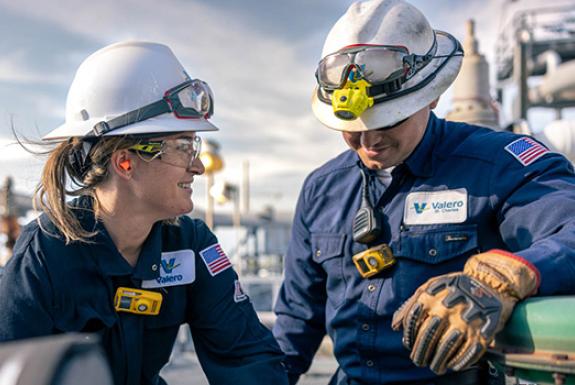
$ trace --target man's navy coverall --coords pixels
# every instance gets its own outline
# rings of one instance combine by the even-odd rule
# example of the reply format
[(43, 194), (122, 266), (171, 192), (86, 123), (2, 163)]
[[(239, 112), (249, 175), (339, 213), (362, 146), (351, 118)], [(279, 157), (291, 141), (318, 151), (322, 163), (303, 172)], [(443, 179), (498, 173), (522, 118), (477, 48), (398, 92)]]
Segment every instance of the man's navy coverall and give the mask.
[(356, 153), (349, 149), (310, 174), (303, 185), (295, 215), (291, 239), (285, 261), (285, 278), (275, 309), (278, 317), (273, 333), (286, 355), (286, 366), (292, 378), (306, 371), (325, 333), (333, 339), (335, 355), (342, 370), (349, 380), (370, 385), (431, 379), (436, 376), (429, 369), (415, 367), (401, 341), (402, 333), (392, 331), (390, 324), (394, 312), (429, 278), (462, 270), (467, 259), (474, 254), (496, 248), (511, 251), (533, 263), (541, 273), (540, 296), (575, 292), (575, 179), (572, 166), (562, 155), (546, 151), (534, 161), (526, 157), (528, 142), (519, 136), (460, 123), (446, 122), (431, 114), (423, 138), (409, 157), (392, 171), (392, 180), (387, 190), (374, 171), (365, 170), (369, 175), (369, 199), (383, 217), (384, 233), (371, 246), (387, 242), (397, 260), (395, 266), (369, 279), (362, 279), (352, 261), (352, 256), (369, 247), (352, 240), (352, 222), (361, 202), (362, 178), (359, 167), (363, 167)]

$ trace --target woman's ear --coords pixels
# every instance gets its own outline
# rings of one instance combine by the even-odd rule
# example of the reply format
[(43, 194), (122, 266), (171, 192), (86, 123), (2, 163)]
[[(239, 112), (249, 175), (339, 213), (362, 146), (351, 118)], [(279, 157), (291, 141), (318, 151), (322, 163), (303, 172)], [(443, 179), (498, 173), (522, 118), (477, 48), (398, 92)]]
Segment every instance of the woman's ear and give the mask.
[(128, 180), (131, 179), (133, 171), (133, 163), (130, 154), (129, 150), (120, 150), (113, 153), (111, 159), (111, 166), (117, 175), (124, 179)]
[(430, 106), (429, 104), (431, 110), (435, 109), (437, 107), (439, 100), (439, 96), (438, 98), (431, 102)]

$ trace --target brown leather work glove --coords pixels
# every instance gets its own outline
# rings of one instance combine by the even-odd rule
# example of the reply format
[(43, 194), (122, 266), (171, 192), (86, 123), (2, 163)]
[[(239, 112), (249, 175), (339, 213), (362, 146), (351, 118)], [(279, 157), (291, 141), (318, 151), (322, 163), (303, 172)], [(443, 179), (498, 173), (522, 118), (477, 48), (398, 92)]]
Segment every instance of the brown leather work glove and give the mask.
[(411, 351), (410, 359), (419, 367), (429, 366), (431, 370), (438, 374), (443, 374), (447, 369), (462, 370), (475, 363), (483, 354), (496, 333), (500, 331), (511, 314), (516, 302), (536, 292), (540, 282), (539, 272), (531, 263), (513, 254), (498, 249), (475, 255), (468, 260), (462, 273), (453, 273), (432, 278), (424, 284), (395, 312), (391, 326), (396, 331), (403, 327), (403, 345)]

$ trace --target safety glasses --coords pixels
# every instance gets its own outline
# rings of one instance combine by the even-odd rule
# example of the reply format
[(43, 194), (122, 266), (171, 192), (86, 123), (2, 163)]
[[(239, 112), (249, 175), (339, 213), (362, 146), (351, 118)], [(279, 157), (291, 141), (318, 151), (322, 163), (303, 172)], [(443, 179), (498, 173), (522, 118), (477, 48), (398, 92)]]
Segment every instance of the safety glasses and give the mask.
[[(371, 85), (367, 90), (368, 95), (373, 98), (376, 105), (417, 91), (428, 85), (447, 64), (453, 56), (463, 56), (463, 48), (457, 39), (447, 32), (435, 30), (435, 33), (448, 38), (452, 43), (452, 50), (444, 55), (437, 55), (437, 38), (436, 36), (433, 45), (425, 56), (411, 55), (411, 59), (406, 56), (404, 64), (407, 69), (404, 76), (390, 76), (397, 73), (398, 69), (385, 71), (372, 69), (386, 66), (378, 64), (380, 59), (382, 63), (390, 63), (388, 58), (381, 58), (374, 62), (368, 63), (356, 63), (357, 59), (351, 56), (347, 67), (339, 67), (341, 71), (338, 83), (343, 85), (334, 88), (335, 70), (330, 72), (330, 81), (326, 82), (327, 77), (319, 73), (326, 73), (326, 69), (321, 69), (321, 61), (315, 74), (318, 81), (317, 96), (323, 103), (332, 104), (333, 90), (343, 87), (348, 76), (366, 76)], [(438, 67), (417, 84), (406, 89), (402, 85), (428, 64), (431, 60), (445, 58)], [(345, 48), (352, 50), (356, 48), (362, 51), (373, 48), (386, 46), (361, 46)], [(387, 71), (389, 74), (387, 80), (379, 81)], [(336, 55), (341, 53), (345, 50), (331, 54)], [(402, 47), (392, 47), (400, 51)], [(370, 61), (374, 60), (374, 56), (370, 56)], [(322, 61), (331, 56), (327, 55)]]
[(350, 76), (363, 79), (374, 85), (392, 82), (399, 80), (403, 83), (413, 76), (418, 71), (430, 62), (437, 50), (437, 42), (435, 38), (432, 47), (425, 55), (410, 54), (408, 48), (401, 46), (371, 45), (357, 45), (347, 47), (335, 53), (326, 56), (319, 62), (316, 75), (320, 87), (329, 90), (342, 88)]
[(170, 112), (178, 119), (209, 119), (213, 114), (213, 106), (214, 104), (212, 91), (206, 83), (198, 79), (193, 79), (185, 82), (173, 88), (166, 91), (162, 99), (134, 110), (126, 113), (108, 121), (103, 121), (96, 124), (92, 131), (93, 136), (100, 136), (106, 133), (119, 128), (142, 121), (146, 120), (159, 115)]
[(193, 137), (185, 137), (173, 139), (168, 139), (160, 141), (148, 141), (140, 143), (129, 148), (131, 150), (136, 152), (143, 161), (150, 162), (156, 159), (168, 164), (188, 169), (192, 167), (193, 162), (198, 158), (201, 151), (201, 138), (197, 135)]

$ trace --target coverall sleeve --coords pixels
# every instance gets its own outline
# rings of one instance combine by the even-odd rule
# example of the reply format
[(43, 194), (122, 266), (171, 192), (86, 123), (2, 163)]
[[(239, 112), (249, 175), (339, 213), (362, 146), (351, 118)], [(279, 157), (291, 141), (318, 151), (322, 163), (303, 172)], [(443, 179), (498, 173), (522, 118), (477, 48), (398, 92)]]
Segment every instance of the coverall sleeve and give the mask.
[(541, 274), (541, 285), (537, 294), (544, 296), (559, 294), (575, 294), (575, 178), (572, 165), (561, 155), (550, 152), (526, 167), (514, 160), (498, 170), (492, 180), (498, 191), (504, 191), (501, 201), (495, 203), (499, 208), (498, 215), (500, 233), (509, 250), (524, 258), (534, 264)]
[[(0, 342), (1, 342), (54, 334), (53, 320), (51, 313), (52, 296), (53, 290), (41, 258), (33, 248), (29, 246), (21, 253), (15, 253), (6, 266), (0, 281)], [(17, 244), (15, 250), (19, 249)]]
[[(261, 324), (251, 303), (247, 297), (237, 296), (236, 285), (237, 275), (231, 267), (213, 276), (212, 277), (201, 260), (197, 265), (196, 282), (190, 286), (187, 316), (187, 321), (190, 326), (195, 348), (202, 367), (210, 383), (214, 385), (234, 384), (241, 385), (287, 385), (287, 376), (282, 363), (283, 355), (270, 331)], [(217, 243), (215, 237), (210, 233), (212, 239), (211, 244)]]
[(292, 384), (303, 373), (308, 370), (315, 354), (326, 332), (325, 325), (325, 310), (327, 298), (326, 289), (326, 273), (312, 258), (311, 234), (305, 220), (305, 216), (307, 203), (305, 193), (306, 189), (305, 184), (299, 197), (292, 228), (292, 232), (286, 255), (284, 259), (284, 280), (275, 307), (277, 318), (273, 330), (275, 336), (286, 357), (285, 364)]

